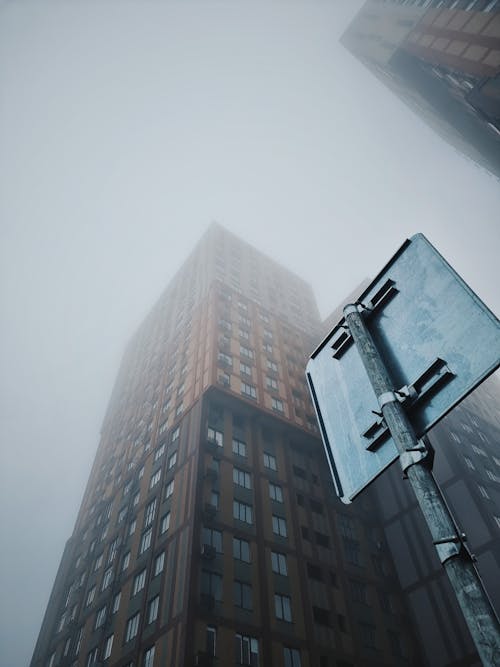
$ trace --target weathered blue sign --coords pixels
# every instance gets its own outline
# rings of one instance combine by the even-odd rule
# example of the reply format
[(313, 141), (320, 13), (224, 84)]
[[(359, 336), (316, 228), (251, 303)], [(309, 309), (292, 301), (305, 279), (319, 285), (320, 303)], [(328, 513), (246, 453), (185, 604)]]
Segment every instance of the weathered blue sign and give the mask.
[[(366, 290), (358, 297), (359, 309), (367, 315), (365, 321), (394, 383), (394, 388), (405, 405), (416, 433), (420, 436), (426, 432), (500, 365), (500, 323), (422, 234), (417, 234), (405, 243)], [(332, 474), (338, 494), (344, 502), (349, 502), (399, 456), (381, 416), (379, 405), (357, 351), (343, 319), (314, 352), (307, 366), (307, 376)]]

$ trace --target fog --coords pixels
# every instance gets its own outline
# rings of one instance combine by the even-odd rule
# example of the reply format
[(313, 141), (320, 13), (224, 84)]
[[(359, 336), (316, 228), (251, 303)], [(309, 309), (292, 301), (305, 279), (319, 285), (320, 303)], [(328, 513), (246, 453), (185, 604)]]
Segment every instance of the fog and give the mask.
[(449, 147), (338, 44), (338, 38), (362, 2), (239, 2), (146, 2), (19, 2), (0, 4), (0, 106), (1, 332), (0, 349), (1, 473), (0, 662), (3, 667), (22, 667), (29, 663), (66, 538), (70, 536), (98, 441), (100, 426), (125, 344), (211, 220), (215, 220), (311, 282), (324, 316), (365, 277), (375, 274), (409, 234), (423, 231), (494, 311), (499, 311), (498, 270), (500, 192), (497, 180)]

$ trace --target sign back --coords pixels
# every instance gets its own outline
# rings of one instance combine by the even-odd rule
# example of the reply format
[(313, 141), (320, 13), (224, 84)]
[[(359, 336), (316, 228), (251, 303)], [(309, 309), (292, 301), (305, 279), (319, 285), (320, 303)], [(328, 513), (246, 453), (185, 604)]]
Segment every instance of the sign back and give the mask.
[[(500, 323), (496, 318), (422, 234), (417, 234), (405, 243), (357, 300), (366, 313), (366, 324), (381, 355), (418, 436), (422, 436), (483, 380), (500, 366)], [(307, 377), (332, 475), (339, 497), (347, 504), (399, 456), (381, 417), (377, 400), (361, 361), (342, 319), (313, 354), (307, 366)]]

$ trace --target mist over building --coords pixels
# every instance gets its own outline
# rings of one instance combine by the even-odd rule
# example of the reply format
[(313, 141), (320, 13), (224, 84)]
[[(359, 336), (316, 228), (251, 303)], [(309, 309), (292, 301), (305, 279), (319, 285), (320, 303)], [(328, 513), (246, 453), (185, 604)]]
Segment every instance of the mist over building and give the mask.
[(341, 40), (344, 46), (445, 140), (459, 151), (500, 178), (500, 2), (495, 0), (368, 0), (346, 30)]
[[(70, 667), (100, 665), (127, 667), (255, 666), (306, 667), (473, 666), (478, 660), (411, 497), (395, 465), (350, 506), (336, 499), (305, 381), (305, 362), (325, 331), (310, 287), (300, 278), (214, 223), (207, 231), (128, 344), (103, 424), (100, 443), (71, 538), (67, 542), (31, 663), (32, 667)], [(442, 450), (436, 457), (437, 472), (458, 512), (470, 511), (465, 524), (498, 604), (500, 592), (494, 581), (500, 553), (500, 456), (493, 455), (499, 432), (498, 389), (492, 379), (434, 430), (432, 439)], [(475, 433), (471, 453), (469, 428)]]

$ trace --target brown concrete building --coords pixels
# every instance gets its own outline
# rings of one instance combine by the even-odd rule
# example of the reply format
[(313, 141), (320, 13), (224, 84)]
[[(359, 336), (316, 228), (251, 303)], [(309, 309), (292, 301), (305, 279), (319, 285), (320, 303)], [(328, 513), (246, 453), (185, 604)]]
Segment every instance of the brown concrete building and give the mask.
[(424, 664), (412, 633), (374, 502), (367, 497), (348, 507), (336, 501), (304, 381), (305, 361), (318, 340), (320, 321), (310, 288), (299, 278), (214, 224), (172, 281), (127, 348), (102, 429), (102, 437), (75, 526), (64, 553), (34, 653), (32, 667), (112, 665), (119, 667), (171, 667), (257, 665), (269, 667), (377, 667)]
[(450, 144), (483, 167), (500, 177), (500, 0), (368, 0), (347, 29), (341, 40), (345, 47), (362, 62)]

